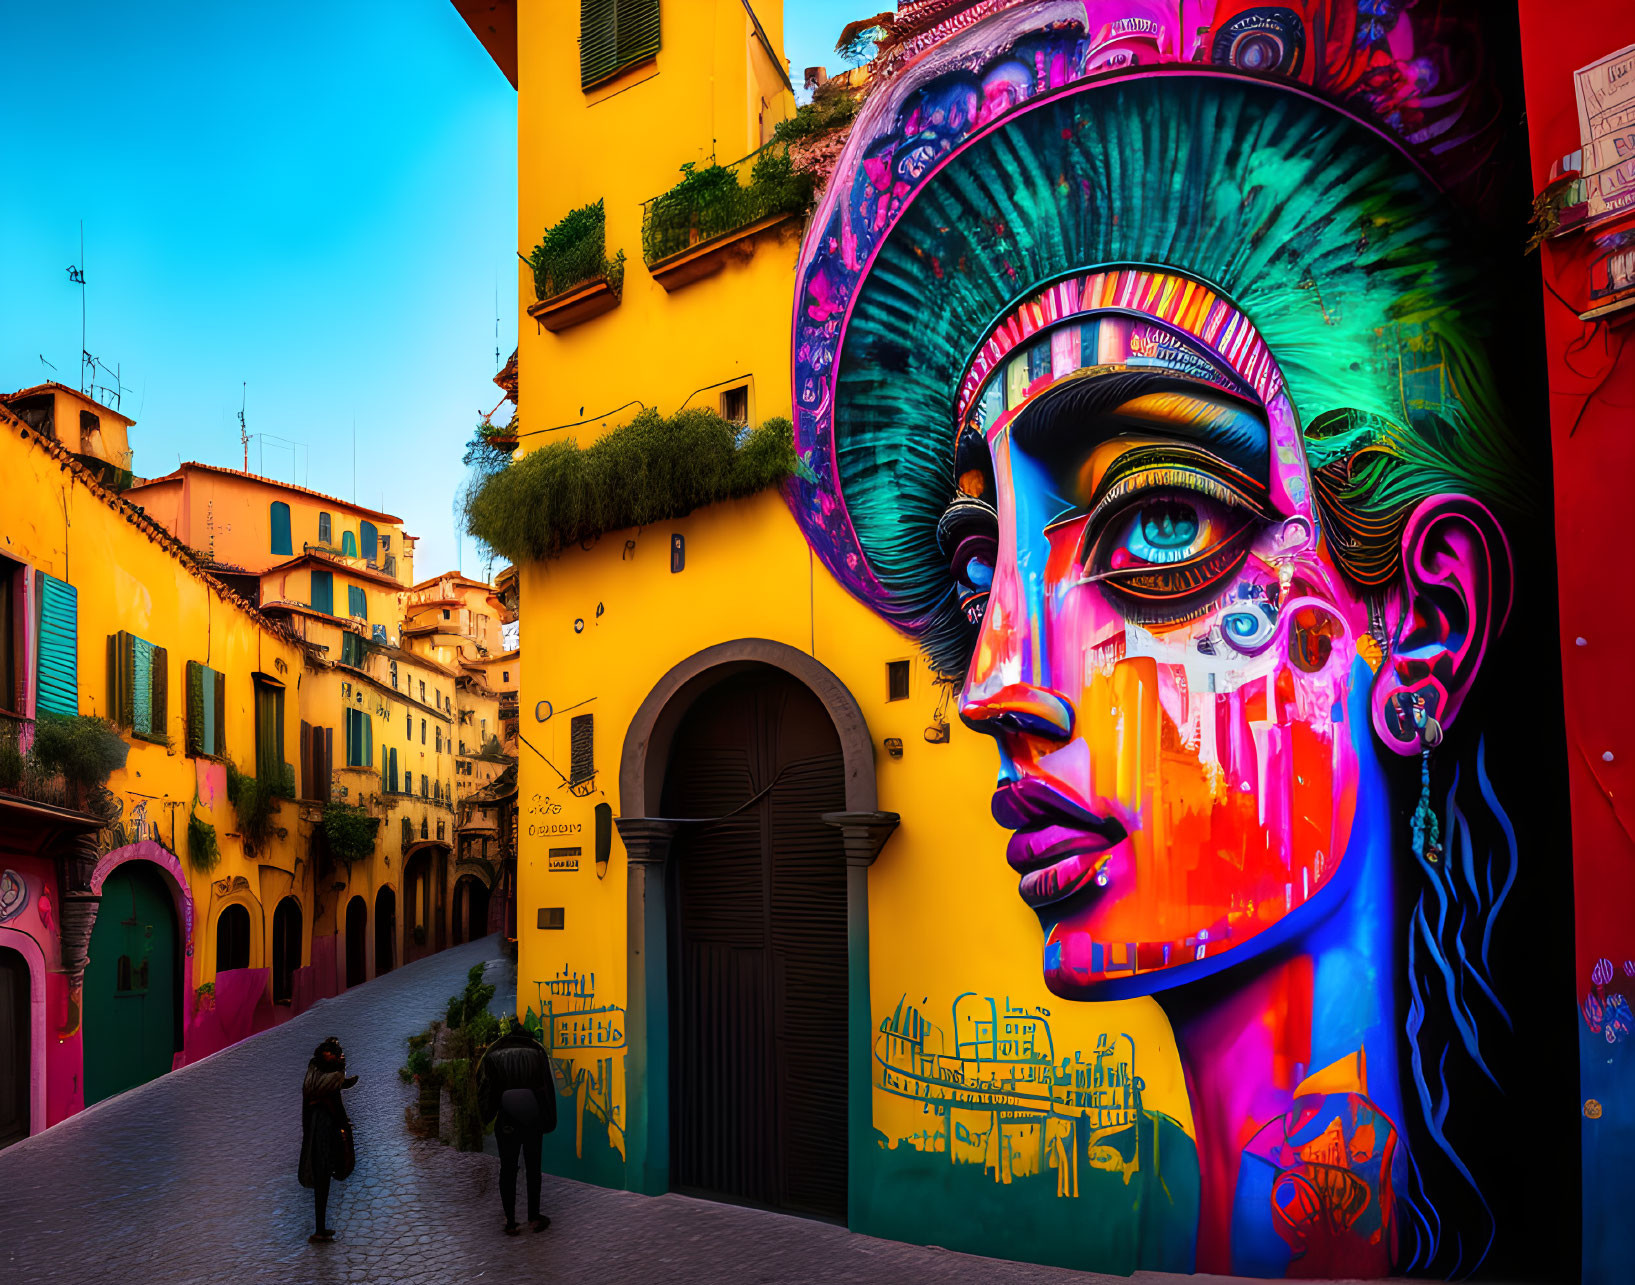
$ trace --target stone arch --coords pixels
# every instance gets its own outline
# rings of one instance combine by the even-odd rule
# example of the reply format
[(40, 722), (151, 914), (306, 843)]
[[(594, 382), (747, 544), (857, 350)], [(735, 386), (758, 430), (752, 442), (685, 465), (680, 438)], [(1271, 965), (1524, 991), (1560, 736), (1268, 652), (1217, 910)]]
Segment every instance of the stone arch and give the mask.
[[(659, 815), (665, 772), (672, 743), (685, 715), (699, 698), (724, 679), (765, 666), (782, 671), (806, 687), (821, 701), (839, 738), (844, 762), (846, 811), (822, 818), (842, 831), (847, 867), (848, 941), (848, 1130), (853, 1140), (866, 1136), (871, 1120), (868, 869), (899, 821), (897, 814), (879, 811), (872, 738), (859, 703), (840, 678), (815, 658), (794, 647), (768, 639), (748, 638), (715, 644), (679, 662), (658, 681), (639, 706), (626, 732), (620, 763), (618, 828), (627, 856), (626, 1183), (630, 1189), (656, 1195), (670, 1189), (668, 937), (666, 871), (671, 841), (681, 821)], [(862, 1167), (851, 1168), (856, 1182)]]
[(47, 1124), (47, 1076), (46, 963), (42, 949), (32, 936), (20, 930), (0, 925), (0, 947), (17, 951), (22, 957), (29, 972), (29, 1016), (30, 1136), (43, 1131)]
[[(168, 877), (167, 884), (175, 901), (182, 929), (181, 979), (184, 1001), (194, 994), (195, 922), (195, 905), (188, 881), (179, 858), (162, 845), (151, 840), (143, 840), (104, 854), (96, 863), (90, 879), (91, 892), (100, 897), (107, 878), (118, 866), (133, 860), (143, 860), (159, 866)], [(88, 941), (91, 928), (88, 924), (86, 931)]]

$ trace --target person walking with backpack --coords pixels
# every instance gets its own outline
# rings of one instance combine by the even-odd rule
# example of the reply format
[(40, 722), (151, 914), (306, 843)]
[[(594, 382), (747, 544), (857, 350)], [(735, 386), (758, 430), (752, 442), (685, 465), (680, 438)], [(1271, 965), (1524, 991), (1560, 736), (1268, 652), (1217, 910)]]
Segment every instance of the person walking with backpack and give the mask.
[(536, 1232), (546, 1230), (551, 1220), (540, 1212), (541, 1156), (544, 1134), (555, 1129), (557, 1109), (555, 1084), (549, 1056), (532, 1031), (513, 1020), (509, 1030), (491, 1044), (478, 1065), (479, 1105), (485, 1122), (493, 1122), (500, 1155), (500, 1191), (507, 1235), (516, 1235), (520, 1230), (515, 1214), (515, 1191), (519, 1154), (526, 1172), (528, 1216)]
[(327, 1208), (331, 1180), (345, 1180), (355, 1168), (356, 1156), (351, 1124), (341, 1096), (342, 1091), (357, 1084), (357, 1075), (347, 1076), (344, 1050), (336, 1037), (329, 1037), (315, 1049), (303, 1080), (303, 1129), (298, 1174), (301, 1185), (314, 1191), (316, 1230), (308, 1239), (315, 1244), (334, 1240), (335, 1232), (327, 1226)]

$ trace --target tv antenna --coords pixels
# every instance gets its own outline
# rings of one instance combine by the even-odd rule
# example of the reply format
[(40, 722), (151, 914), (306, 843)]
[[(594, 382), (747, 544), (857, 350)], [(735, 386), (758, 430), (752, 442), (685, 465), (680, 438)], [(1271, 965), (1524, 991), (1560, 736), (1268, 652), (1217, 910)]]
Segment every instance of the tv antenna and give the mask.
[(80, 222), (80, 252), (78, 265), (72, 264), (67, 267), (67, 274), (70, 282), (80, 287), (82, 300), (82, 330), (80, 388), (81, 393), (86, 391), (86, 302), (86, 285), (83, 224), (83, 218)]
[(243, 451), (243, 471), (248, 474), (248, 450), (249, 436), (247, 432), (245, 413), (247, 402), (247, 381), (241, 381), (241, 409), (238, 413), (238, 419), (240, 427), (241, 443)]

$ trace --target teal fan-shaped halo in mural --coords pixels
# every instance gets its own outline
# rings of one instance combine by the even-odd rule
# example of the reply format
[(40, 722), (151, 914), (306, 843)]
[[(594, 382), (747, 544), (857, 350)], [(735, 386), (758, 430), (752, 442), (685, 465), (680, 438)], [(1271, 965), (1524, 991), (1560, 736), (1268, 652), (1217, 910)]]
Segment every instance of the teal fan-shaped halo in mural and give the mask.
[[(920, 639), (944, 673), (962, 671), (971, 638), (933, 532), (954, 491), (955, 393), (976, 347), (1005, 311), (1055, 278), (1099, 266), (1155, 266), (1196, 278), (1230, 299), (1254, 322), (1278, 361), (1304, 426), (1336, 410), (1356, 411), (1361, 422), (1402, 426), (1429, 418), (1483, 439), (1490, 458), (1498, 431), (1477, 346), (1484, 321), (1471, 272), (1456, 265), (1457, 224), (1437, 189), (1391, 141), (1337, 108), (1304, 92), (1221, 72), (1181, 70), (1090, 82), (1018, 108), (948, 157), (896, 220), (862, 279), (837, 355), (833, 418), (834, 480), (876, 587), (842, 576), (878, 610)], [(1438, 462), (1480, 496), (1484, 488), (1459, 463), (1477, 455), (1473, 441)], [(1433, 345), (1441, 374), (1433, 381), (1407, 379), (1418, 358), (1403, 351)]]

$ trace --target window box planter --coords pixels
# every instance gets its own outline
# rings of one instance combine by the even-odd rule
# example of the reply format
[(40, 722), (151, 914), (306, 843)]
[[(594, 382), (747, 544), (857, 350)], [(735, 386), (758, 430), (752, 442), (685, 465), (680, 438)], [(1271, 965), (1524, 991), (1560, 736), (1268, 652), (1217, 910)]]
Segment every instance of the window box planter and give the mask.
[(556, 333), (610, 311), (621, 302), (621, 291), (604, 275), (565, 292), (533, 304), (527, 308), (528, 315), (547, 331)]
[(745, 226), (705, 239), (698, 239), (698, 229), (690, 229), (692, 243), (685, 249), (649, 266), (651, 275), (668, 293), (720, 271), (729, 260), (746, 261), (753, 254), (752, 237), (797, 217), (796, 211), (786, 211), (767, 216)]
[(542, 327), (555, 333), (617, 307), (623, 292), (624, 256), (622, 250), (610, 258), (605, 251), (605, 212), (603, 202), (598, 201), (570, 212), (548, 230), (527, 259), (533, 271), (537, 302), (526, 310)]

